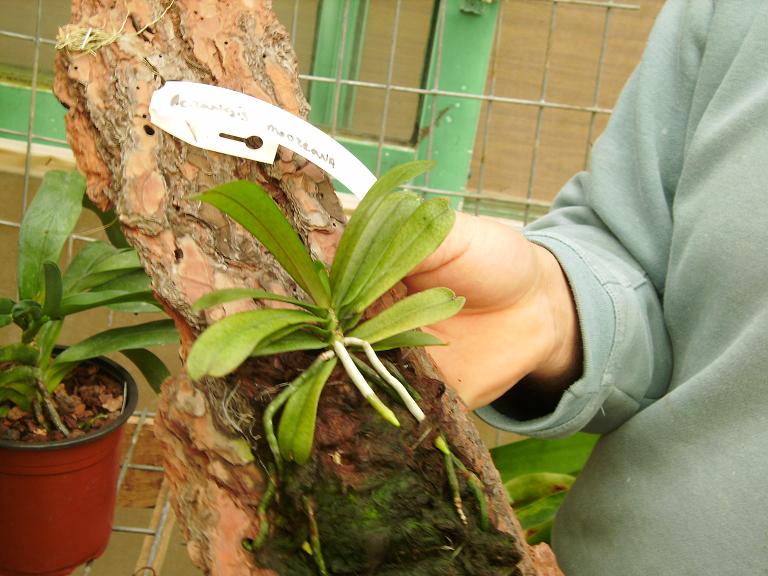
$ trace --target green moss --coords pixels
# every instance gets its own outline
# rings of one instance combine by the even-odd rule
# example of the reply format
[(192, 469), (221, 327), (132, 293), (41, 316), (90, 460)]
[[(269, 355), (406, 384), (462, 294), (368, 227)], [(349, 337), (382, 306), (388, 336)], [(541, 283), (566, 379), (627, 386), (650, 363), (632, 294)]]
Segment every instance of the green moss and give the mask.
[(390, 471), (369, 482), (364, 491), (345, 489), (338, 480), (325, 481), (312, 464), (301, 467), (292, 467), (282, 485), (277, 532), (258, 556), (260, 562), (282, 574), (294, 576), (316, 575), (313, 559), (299, 548), (309, 535), (307, 515), (301, 504), (301, 494), (312, 493), (324, 558), (330, 574), (337, 575), (420, 576), (513, 575), (518, 560), (507, 535), (482, 531), (476, 523), (477, 510), (469, 491), (464, 487), (469, 525), (462, 525), (453, 507), (447, 486), (434, 486), (408, 467), (396, 472)]
[[(313, 458), (302, 466), (287, 462), (278, 482), (276, 499), (270, 509), (272, 528), (269, 538), (255, 554), (256, 562), (284, 576), (318, 576), (318, 570), (312, 557), (301, 546), (310, 539), (309, 518), (304, 504), (310, 499), (315, 514), (324, 561), (330, 576), (513, 576), (518, 574), (519, 549), (507, 534), (481, 529), (477, 498), (468, 485), (464, 474), (457, 475), (468, 523), (463, 525), (455, 509), (445, 469), (444, 455), (434, 447), (430, 438), (417, 442), (424, 430), (417, 429), (400, 406), (393, 407), (405, 425), (397, 430), (379, 417), (355, 395), (324, 396), (326, 419), (318, 421)], [(371, 416), (348, 419), (346, 423), (352, 429), (340, 430), (334, 414), (352, 412)], [(260, 451), (257, 459), (268, 461), (271, 454), (264, 442), (253, 448)], [(327, 455), (342, 454), (342, 465)]]

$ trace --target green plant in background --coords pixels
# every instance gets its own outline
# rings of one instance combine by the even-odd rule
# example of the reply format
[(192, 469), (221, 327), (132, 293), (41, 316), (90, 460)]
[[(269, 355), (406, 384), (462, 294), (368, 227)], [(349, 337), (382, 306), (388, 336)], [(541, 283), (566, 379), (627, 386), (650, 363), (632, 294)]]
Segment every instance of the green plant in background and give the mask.
[(178, 336), (171, 320), (163, 320), (104, 331), (73, 345), (54, 357), (54, 350), (66, 318), (77, 313), (105, 306), (127, 312), (159, 311), (151, 292), (149, 282), (133, 249), (128, 247), (112, 215), (99, 215), (105, 223), (108, 235), (115, 245), (99, 241), (89, 243), (75, 255), (63, 273), (58, 264), (64, 246), (80, 217), (83, 205), (88, 205), (83, 177), (77, 172), (52, 171), (47, 173), (37, 193), (26, 211), (20, 227), (17, 279), (17, 298), (0, 298), (0, 327), (15, 324), (21, 331), (17, 342), (0, 346), (0, 416), (4, 416), (14, 404), (27, 412), (33, 409), (39, 420), (46, 420), (67, 437), (69, 432), (58, 416), (51, 394), (69, 373), (85, 360), (120, 351), (133, 362), (156, 390), (169, 372), (160, 359), (144, 348), (178, 341)]
[(569, 489), (586, 462), (597, 440), (597, 435), (579, 433), (567, 438), (554, 440), (528, 439), (497, 447), (490, 450), (495, 465), (499, 471), (508, 495), (529, 544), (550, 541), (552, 525), (556, 514)]
[[(461, 309), (464, 300), (445, 288), (435, 288), (404, 298), (368, 321), (362, 321), (364, 311), (439, 246), (452, 227), (455, 213), (444, 199), (421, 200), (417, 194), (392, 190), (429, 169), (432, 162), (416, 161), (399, 166), (386, 173), (373, 185), (351, 218), (339, 244), (330, 274), (322, 263), (314, 261), (291, 226), (267, 192), (253, 182), (241, 181), (226, 183), (195, 198), (213, 205), (241, 224), (264, 245), (309, 297), (308, 301), (253, 289), (236, 288), (212, 292), (194, 303), (197, 310), (247, 298), (291, 303), (296, 309), (260, 309), (233, 314), (212, 325), (195, 341), (187, 360), (187, 371), (195, 381), (207, 376), (220, 377), (232, 372), (249, 357), (303, 350), (319, 350), (317, 358), (268, 405), (264, 417), (266, 436), (279, 468), (283, 458), (304, 464), (311, 454), (318, 403), (323, 388), (338, 360), (363, 397), (389, 422), (399, 427), (398, 419), (373, 390), (368, 381), (389, 385), (418, 422), (426, 418), (405, 380), (378, 358), (376, 352), (396, 348), (441, 344), (437, 339), (416, 329), (450, 317)], [(349, 347), (363, 351), (368, 363), (350, 354)], [(273, 419), (282, 408), (278, 434), (274, 433)]]

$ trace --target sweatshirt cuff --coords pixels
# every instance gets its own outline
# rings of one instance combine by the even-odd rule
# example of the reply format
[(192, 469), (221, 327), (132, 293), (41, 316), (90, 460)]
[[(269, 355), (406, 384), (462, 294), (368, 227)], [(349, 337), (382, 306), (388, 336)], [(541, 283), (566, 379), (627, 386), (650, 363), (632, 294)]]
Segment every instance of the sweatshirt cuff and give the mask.
[[(565, 436), (581, 430), (590, 423), (611, 394), (612, 387), (606, 376), (606, 369), (616, 337), (617, 321), (615, 295), (611, 286), (603, 283), (584, 254), (577, 247), (564, 241), (553, 233), (526, 233), (529, 240), (547, 249), (555, 255), (564, 271), (573, 293), (579, 319), (583, 350), (583, 375), (565, 390), (554, 411), (544, 416), (527, 420), (517, 420), (506, 415), (497, 408), (500, 403), (493, 403), (476, 411), (477, 415), (491, 426), (523, 435), (543, 438)], [(631, 398), (626, 397), (633, 404), (636, 411), (636, 403)]]

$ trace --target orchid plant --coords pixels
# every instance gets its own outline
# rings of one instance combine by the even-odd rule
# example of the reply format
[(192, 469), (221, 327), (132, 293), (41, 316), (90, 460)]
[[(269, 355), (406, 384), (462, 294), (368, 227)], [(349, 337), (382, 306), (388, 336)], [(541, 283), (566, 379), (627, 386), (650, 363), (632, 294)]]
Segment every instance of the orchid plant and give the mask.
[(80, 312), (105, 307), (131, 313), (160, 312), (137, 254), (125, 241), (113, 214), (97, 213), (102, 220), (111, 243), (100, 241), (90, 242), (78, 251), (64, 271), (59, 266), (64, 246), (74, 230), (84, 206), (91, 206), (85, 194), (85, 179), (77, 172), (51, 171), (46, 174), (40, 187), (25, 213), (20, 225), (16, 298), (0, 297), (0, 328), (15, 325), (20, 331), (11, 343), (0, 346), (0, 417), (4, 417), (12, 407), (17, 406), (25, 411), (34, 411), (38, 421), (68, 437), (70, 432), (60, 418), (51, 394), (77, 366), (89, 359), (119, 351), (137, 366), (155, 391), (170, 373), (161, 360), (145, 348), (179, 341), (173, 321), (166, 319), (103, 331), (72, 345), (57, 355), (54, 351), (66, 319)]
[[(322, 390), (338, 361), (364, 398), (385, 419), (395, 426), (401, 425), (394, 413), (375, 393), (368, 380), (383, 381), (392, 388), (415, 419), (421, 423), (426, 417), (403, 378), (386, 367), (376, 352), (398, 348), (442, 344), (434, 337), (417, 329), (443, 320), (459, 312), (465, 300), (446, 288), (434, 288), (408, 296), (366, 321), (363, 313), (442, 243), (453, 225), (454, 213), (447, 201), (435, 198), (424, 201), (415, 193), (395, 189), (431, 168), (432, 162), (415, 161), (392, 168), (373, 185), (352, 216), (341, 239), (330, 271), (320, 262), (313, 259), (270, 195), (255, 183), (244, 181), (228, 182), (194, 198), (219, 208), (249, 231), (264, 245), (307, 296), (304, 300), (255, 289), (235, 288), (211, 292), (193, 304), (197, 311), (242, 299), (270, 300), (290, 304), (295, 308), (265, 308), (236, 313), (219, 320), (204, 331), (192, 346), (186, 364), (191, 378), (222, 377), (232, 372), (250, 357), (294, 351), (319, 351), (313, 363), (275, 397), (264, 413), (264, 429), (278, 467), (283, 459), (305, 463), (311, 454), (318, 403)], [(274, 433), (274, 418), (282, 409), (278, 433)], [(364, 352), (367, 363), (350, 353), (350, 349)]]

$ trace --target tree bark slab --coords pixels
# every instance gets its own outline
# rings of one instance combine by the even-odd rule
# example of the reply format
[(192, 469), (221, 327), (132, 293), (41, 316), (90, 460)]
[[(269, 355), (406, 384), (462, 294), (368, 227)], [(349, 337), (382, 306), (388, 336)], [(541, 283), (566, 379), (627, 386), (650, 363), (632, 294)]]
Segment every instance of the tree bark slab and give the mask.
[[(302, 353), (255, 360), (227, 379), (193, 382), (183, 373), (164, 383), (155, 430), (163, 445), (166, 471), (192, 560), (210, 575), (316, 575), (315, 559), (300, 550), (312, 532), (310, 517), (315, 519), (330, 574), (427, 575), (554, 575), (560, 573), (548, 548), (528, 549), (488, 454), (459, 401), (443, 384), (423, 352), (390, 353), (390, 357), (421, 393), (428, 423), (418, 425), (402, 410), (395, 410), (404, 426), (398, 430), (388, 425), (362, 400), (340, 370), (333, 375), (321, 399), (313, 458), (303, 467), (290, 466), (279, 482), (276, 501), (265, 514), (259, 514), (271, 456), (262, 435), (261, 415), (270, 398), (312, 360)], [(55, 92), (67, 108), (68, 139), (87, 181), (89, 195), (100, 207), (114, 206), (124, 230), (151, 277), (154, 291), (180, 329), (182, 359), (199, 331), (222, 316), (256, 306), (252, 303), (234, 303), (198, 315), (190, 305), (208, 291), (230, 287), (251, 287), (300, 296), (300, 290), (259, 243), (215, 209), (188, 198), (233, 178), (257, 181), (270, 192), (316, 258), (329, 264), (343, 228), (344, 216), (328, 176), (306, 160), (283, 148), (272, 166), (193, 148), (150, 125), (147, 110), (152, 93), (166, 80), (192, 80), (246, 92), (305, 118), (309, 109), (299, 86), (296, 62), (286, 31), (277, 21), (267, 0), (176, 0), (172, 5), (156, 0), (73, 0), (72, 26), (120, 32), (116, 40), (93, 53), (59, 52)], [(461, 485), (468, 522), (463, 523), (454, 509), (441, 454), (431, 445), (438, 430), (444, 433), (458, 458), (482, 480), (492, 528), (481, 530), (478, 504), (464, 478)], [(269, 537), (257, 552), (242, 546), (258, 536), (264, 520), (269, 519)]]

